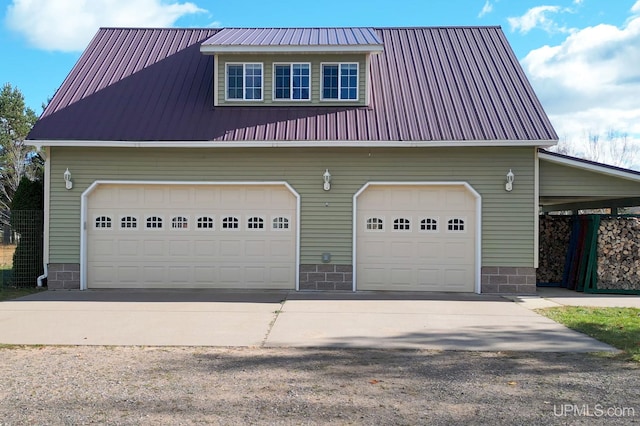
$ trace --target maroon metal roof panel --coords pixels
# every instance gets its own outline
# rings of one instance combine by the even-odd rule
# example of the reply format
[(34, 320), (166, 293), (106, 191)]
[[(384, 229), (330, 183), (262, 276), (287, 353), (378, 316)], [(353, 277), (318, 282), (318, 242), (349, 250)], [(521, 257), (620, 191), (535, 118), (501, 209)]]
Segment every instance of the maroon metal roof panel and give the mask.
[(369, 107), (283, 106), (229, 106), (213, 107), (213, 57), (199, 53), (200, 44), (223, 30), (215, 29), (100, 29), (58, 91), (29, 135), (32, 140), (163, 141), (372, 141), (429, 141), (546, 142), (558, 139), (500, 27), (450, 27), (445, 28), (398, 28), (376, 29), (377, 36), (384, 44), (384, 53), (370, 56), (371, 98)]
[(318, 46), (341, 45), (382, 45), (374, 28), (224, 28), (203, 43), (206, 46)]

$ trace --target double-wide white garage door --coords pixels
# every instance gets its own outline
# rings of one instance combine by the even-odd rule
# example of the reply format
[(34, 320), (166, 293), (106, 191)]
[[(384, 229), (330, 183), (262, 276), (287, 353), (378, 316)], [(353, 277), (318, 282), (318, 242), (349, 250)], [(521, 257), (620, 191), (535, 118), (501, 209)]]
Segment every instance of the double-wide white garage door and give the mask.
[(419, 185), (370, 185), (357, 198), (357, 263), (357, 289), (363, 290), (428, 291), (473, 292), (475, 287), (476, 251), (476, 232), (477, 226), (476, 207), (477, 197), (464, 185), (423, 186)]
[(87, 288), (246, 288), (295, 289), (296, 263), (296, 222), (297, 198), (285, 185), (177, 185), (101, 184), (87, 197)]

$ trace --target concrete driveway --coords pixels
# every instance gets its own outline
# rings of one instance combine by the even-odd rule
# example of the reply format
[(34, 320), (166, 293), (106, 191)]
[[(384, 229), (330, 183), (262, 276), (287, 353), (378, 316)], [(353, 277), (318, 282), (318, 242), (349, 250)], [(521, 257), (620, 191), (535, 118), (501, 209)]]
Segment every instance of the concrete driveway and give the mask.
[(612, 351), (610, 346), (568, 329), (531, 311), (531, 301), (546, 302), (541, 298), (513, 301), (503, 297), (465, 294), (375, 293), (305, 293), (269, 291), (241, 292), (193, 290), (185, 291), (47, 291), (0, 304), (0, 344), (212, 346), (396, 348), (489, 351), (581, 352)]

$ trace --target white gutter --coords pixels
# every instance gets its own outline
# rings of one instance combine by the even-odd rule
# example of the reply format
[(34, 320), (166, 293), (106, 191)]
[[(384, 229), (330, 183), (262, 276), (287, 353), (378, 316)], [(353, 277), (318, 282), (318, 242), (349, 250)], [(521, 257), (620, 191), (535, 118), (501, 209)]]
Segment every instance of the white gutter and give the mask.
[(556, 145), (557, 141), (553, 140), (527, 141), (501, 140), (445, 141), (324, 141), (141, 141), (55, 140), (25, 140), (26, 144), (40, 149), (47, 146), (58, 147), (122, 147), (145, 148), (255, 148), (296, 147), (323, 148), (327, 147), (350, 148), (354, 147), (369, 148), (384, 148), (388, 147), (399, 148), (411, 147), (438, 148), (463, 147), (547, 147)]

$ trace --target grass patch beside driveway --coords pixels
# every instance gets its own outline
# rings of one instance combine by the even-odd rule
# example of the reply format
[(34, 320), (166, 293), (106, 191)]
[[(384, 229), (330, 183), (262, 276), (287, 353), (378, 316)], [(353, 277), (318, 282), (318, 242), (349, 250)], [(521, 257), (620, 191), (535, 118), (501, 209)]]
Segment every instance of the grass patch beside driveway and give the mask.
[(539, 313), (572, 329), (583, 333), (623, 351), (623, 357), (640, 363), (640, 308), (602, 308), (575, 306), (564, 306), (535, 310)]
[(6, 287), (0, 286), (0, 301), (6, 301), (15, 299), (45, 290), (41, 288), (18, 288)]

